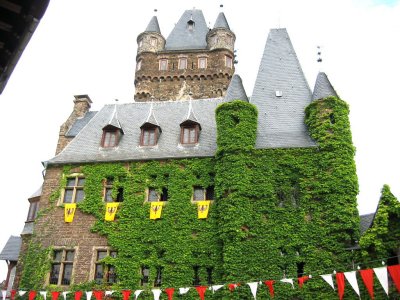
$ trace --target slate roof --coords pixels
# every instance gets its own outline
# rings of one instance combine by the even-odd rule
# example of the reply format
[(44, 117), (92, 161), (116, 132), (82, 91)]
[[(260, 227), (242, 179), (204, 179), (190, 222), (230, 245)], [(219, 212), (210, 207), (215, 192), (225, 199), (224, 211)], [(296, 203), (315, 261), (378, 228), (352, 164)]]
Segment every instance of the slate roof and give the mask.
[(42, 190), (42, 186), (40, 186), (40, 188), (32, 194), (29, 198), (29, 199), (41, 196)]
[(145, 32), (158, 32), (156, 33), (162, 34), (161, 33), (157, 17), (155, 16), (153, 16), (148, 25), (146, 28)]
[(0, 254), (0, 260), (17, 261), (19, 255), (22, 242), (22, 241), (21, 237), (15, 236), (10, 236), (10, 237), (7, 242)]
[(363, 235), (372, 225), (373, 221), (375, 217), (375, 213), (371, 213), (369, 214), (361, 215), (360, 218), (360, 234)]
[(325, 98), (329, 96), (331, 96), (338, 97), (338, 96), (327, 76), (324, 72), (319, 72), (319, 73), (316, 80), (313, 93), (313, 100), (316, 100)]
[[(186, 50), (207, 49), (206, 36), (209, 30), (207, 25), (203, 14), (201, 10), (194, 9), (192, 10), (186, 10), (183, 14), (180, 19), (171, 32), (168, 37), (166, 41), (165, 50)], [(190, 20), (194, 21), (194, 29), (189, 31), (188, 27), (188, 23)]]
[(226, 18), (223, 12), (220, 12), (217, 18), (213, 28), (225, 28), (229, 30), (230, 30), (230, 28)]
[(97, 111), (89, 111), (91, 112), (87, 112), (83, 118), (80, 118), (75, 121), (75, 122), (68, 131), (65, 136), (68, 137), (74, 137), (81, 131), (83, 127), (85, 127), (90, 120), (96, 115)]
[[(258, 117), (258, 124), (256, 148), (276, 148), (309, 147), (317, 145), (310, 137), (304, 121), (306, 106), (312, 101), (312, 95), (289, 37), (286, 29), (272, 29), (269, 34), (265, 47), (250, 103), (255, 104), (258, 108), (259, 112)], [(277, 93), (282, 93), (281, 97), (276, 97)]]
[(241, 77), (239, 75), (235, 74), (234, 74), (228, 87), (225, 98), (226, 101), (241, 100), (248, 102), (249, 101), (244, 88)]
[(121, 123), (119, 122), (118, 115), (118, 107), (115, 103), (114, 108), (114, 110), (112, 114), (112, 116), (110, 120), (106, 126), (108, 125), (115, 126), (113, 127), (120, 129), (123, 133), (123, 129)]

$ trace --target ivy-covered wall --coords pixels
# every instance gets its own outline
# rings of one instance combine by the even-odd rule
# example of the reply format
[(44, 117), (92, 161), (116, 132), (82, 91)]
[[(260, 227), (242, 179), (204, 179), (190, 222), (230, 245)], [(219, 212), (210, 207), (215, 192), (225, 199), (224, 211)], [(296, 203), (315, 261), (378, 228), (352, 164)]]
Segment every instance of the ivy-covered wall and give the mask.
[[(106, 263), (116, 265), (118, 283), (114, 288), (140, 289), (140, 266), (149, 266), (150, 272), (149, 291), (154, 281), (157, 268), (162, 267), (162, 287), (184, 287), (193, 285), (194, 273), (193, 267), (199, 267), (200, 285), (208, 285), (207, 270), (212, 270), (212, 280), (213, 284), (257, 281), (267, 279), (296, 278), (301, 275), (330, 273), (334, 270), (347, 272), (351, 267), (353, 258), (352, 251), (347, 250), (359, 237), (359, 218), (356, 203), (358, 188), (347, 106), (342, 100), (333, 97), (311, 103), (306, 112), (306, 121), (312, 137), (319, 146), (311, 148), (271, 149), (254, 149), (257, 126), (257, 109), (247, 102), (237, 101), (223, 104), (217, 108), (216, 114), (218, 134), (217, 138), (218, 148), (215, 158), (202, 158), (123, 163), (92, 164), (65, 167), (64, 176), (77, 169), (85, 175), (85, 200), (77, 206), (81, 212), (95, 216), (96, 221), (90, 230), (106, 237), (110, 246), (118, 252), (117, 258), (107, 258)], [(276, 284), (275, 299), (329, 299), (335, 297), (335, 293), (320, 277), (304, 284), (303, 289), (292, 289), (290, 285)], [(110, 177), (114, 178), (114, 195), (123, 187), (124, 197), (114, 222), (104, 222), (103, 181)], [(197, 206), (191, 202), (194, 186), (215, 186), (216, 199), (211, 206), (208, 219), (197, 220)], [(149, 220), (150, 204), (145, 201), (146, 191), (150, 187), (168, 190), (168, 202), (164, 207), (161, 220)], [(252, 299), (250, 289), (243, 285), (234, 293), (224, 290), (213, 295), (207, 291), (207, 299)], [(265, 285), (258, 293), (261, 300), (269, 298)], [(193, 290), (181, 299), (198, 299), (197, 293)], [(350, 299), (356, 295), (348, 289), (346, 296)], [(148, 291), (148, 300), (153, 298)]]

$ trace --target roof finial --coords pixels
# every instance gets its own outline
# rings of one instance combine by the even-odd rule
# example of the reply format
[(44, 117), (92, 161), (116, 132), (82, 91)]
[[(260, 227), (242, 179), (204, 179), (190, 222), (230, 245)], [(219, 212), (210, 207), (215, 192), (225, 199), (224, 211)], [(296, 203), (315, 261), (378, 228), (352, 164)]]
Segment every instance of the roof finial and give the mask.
[(321, 56), (322, 52), (321, 50), (321, 46), (318, 45), (317, 48), (317, 62), (319, 65), (319, 70), (320, 68), (319, 72), (321, 72), (322, 61), (323, 61)]
[(223, 4), (220, 4), (220, 8), (222, 12), (223, 9)]
[(158, 9), (155, 8), (154, 11), (155, 15), (156, 13), (157, 15)]

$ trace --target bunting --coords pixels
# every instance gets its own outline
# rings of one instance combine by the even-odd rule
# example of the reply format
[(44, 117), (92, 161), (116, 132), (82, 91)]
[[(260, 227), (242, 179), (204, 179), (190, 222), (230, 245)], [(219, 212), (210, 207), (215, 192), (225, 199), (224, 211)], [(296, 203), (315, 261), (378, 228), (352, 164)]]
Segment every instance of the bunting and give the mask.
[(18, 292), (18, 295), (22, 297), (22, 296), (26, 294), (26, 293), (27, 292), (22, 290)]
[(92, 292), (94, 293), (93, 294), (96, 300), (102, 300), (104, 295), (104, 293), (105, 292), (96, 290)]
[(321, 275), (321, 276), (335, 291), (335, 288), (332, 277), (332, 274), (324, 274), (326, 275)]
[(293, 279), (285, 278), (281, 279), (280, 281), (284, 283), (288, 283), (291, 284), (293, 289), (294, 289), (294, 286)]
[(156, 202), (151, 202), (150, 213), (150, 219), (152, 220), (159, 219), (161, 218), (162, 208), (164, 203), (160, 201)]
[(58, 300), (60, 293), (61, 292), (56, 291), (52, 291), (51, 294), (51, 299), (54, 300)]
[(137, 290), (134, 292), (135, 298), (135, 300), (137, 300), (139, 296), (143, 290)]
[(2, 300), (5, 300), (6, 299), (7, 291), (5, 290), (3, 290), (1, 291), (2, 295)]
[(373, 268), (374, 271), (378, 279), (378, 280), (383, 288), (386, 294), (388, 295), (388, 289), (389, 289), (388, 285), (388, 281), (387, 268), (385, 267), (381, 267), (377, 268)]
[(197, 286), (195, 287), (198, 293), (201, 300), (204, 300), (204, 296), (207, 289), (207, 286)]
[(152, 292), (154, 296), (154, 300), (158, 300), (160, 299), (161, 291), (160, 289), (152, 289)]
[(64, 207), (64, 219), (66, 223), (69, 223), (73, 222), (74, 216), (76, 209), (76, 203), (66, 203)]
[(360, 294), (357, 280), (356, 275), (356, 271), (348, 271), (350, 272), (345, 272), (344, 274), (346, 278), (352, 287), (353, 289), (360, 298)]
[(198, 213), (198, 219), (204, 219), (208, 217), (209, 206), (210, 206), (211, 201), (207, 200), (203, 201), (197, 201)]
[(274, 295), (274, 289), (273, 284), (276, 282), (273, 280), (268, 280), (264, 282), (264, 283), (268, 286), (270, 295), (273, 299)]
[(85, 294), (86, 292), (86, 296), (87, 300), (90, 300), (93, 293), (92, 291), (86, 291)]
[(249, 286), (254, 299), (256, 300), (256, 296), (258, 287), (258, 282), (251, 282), (246, 284), (250, 285)]
[(187, 288), (179, 288), (179, 293), (182, 295), (187, 293), (190, 289), (190, 287), (185, 287)]
[(105, 220), (108, 221), (114, 221), (117, 209), (120, 203), (118, 202), (108, 202), (107, 204), (106, 202)]
[(16, 290), (11, 290), (10, 296), (11, 298), (11, 300), (14, 300), (15, 298), (15, 296), (17, 292)]
[(68, 291), (64, 291), (63, 293), (62, 291), (63, 299), (66, 300), (67, 300), (67, 294), (70, 292)]
[(400, 265), (394, 265), (392, 266), (388, 266), (388, 270), (393, 280), (398, 292), (400, 293)]
[(130, 294), (131, 296), (131, 291), (129, 290), (122, 290), (121, 292), (123, 296), (123, 300), (129, 300)]
[(108, 297), (106, 296), (111, 296), (114, 292), (115, 291), (105, 291), (105, 296)]
[[(75, 300), (80, 300), (83, 294), (83, 292), (81, 291), (76, 291), (74, 297)], [(65, 292), (65, 298), (66, 296), (67, 292), (66, 294)]]
[(223, 287), (225, 285), (213, 285), (212, 287), (211, 285), (211, 289), (213, 292), (214, 293)]
[(309, 281), (309, 276), (305, 275), (300, 277), (299, 276), (298, 281), (299, 287), (302, 288), (302, 287), (305, 281), (306, 282), (308, 279)]
[(169, 300), (173, 300), (174, 288), (166, 288), (165, 291), (166, 295), (167, 293), (168, 299)]
[(361, 270), (359, 271), (364, 284), (366, 287), (371, 298), (372, 299), (374, 299), (374, 291), (373, 287), (374, 283), (373, 270), (371, 269), (367, 269), (365, 270)]
[(45, 291), (41, 291), (39, 292), (40, 294), (43, 298), (45, 300), (47, 299), (47, 292)]
[(344, 274), (342, 273), (336, 273), (336, 280), (338, 288), (338, 292), (339, 298), (341, 300), (343, 299), (345, 286)]
[(233, 292), (233, 290), (237, 288), (237, 287), (241, 285), (238, 283), (230, 283), (232, 284), (228, 284), (228, 287), (231, 292)]

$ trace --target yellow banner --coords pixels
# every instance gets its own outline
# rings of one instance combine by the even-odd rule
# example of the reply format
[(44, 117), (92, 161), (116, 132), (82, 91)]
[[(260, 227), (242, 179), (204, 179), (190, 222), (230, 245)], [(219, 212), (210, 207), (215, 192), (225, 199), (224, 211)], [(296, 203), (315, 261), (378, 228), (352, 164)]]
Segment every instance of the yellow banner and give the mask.
[(108, 221), (114, 221), (115, 216), (118, 206), (119, 206), (119, 202), (108, 202), (107, 204), (106, 202), (105, 220)]
[(198, 209), (198, 219), (203, 219), (207, 218), (208, 214), (209, 208), (211, 201), (207, 200), (205, 201), (197, 201)]
[(150, 219), (152, 219), (152, 220), (161, 218), (162, 208), (164, 203), (162, 202), (151, 202), (150, 213)]
[(64, 215), (64, 219), (66, 223), (71, 223), (73, 220), (76, 209), (76, 203), (66, 203), (65, 206)]

